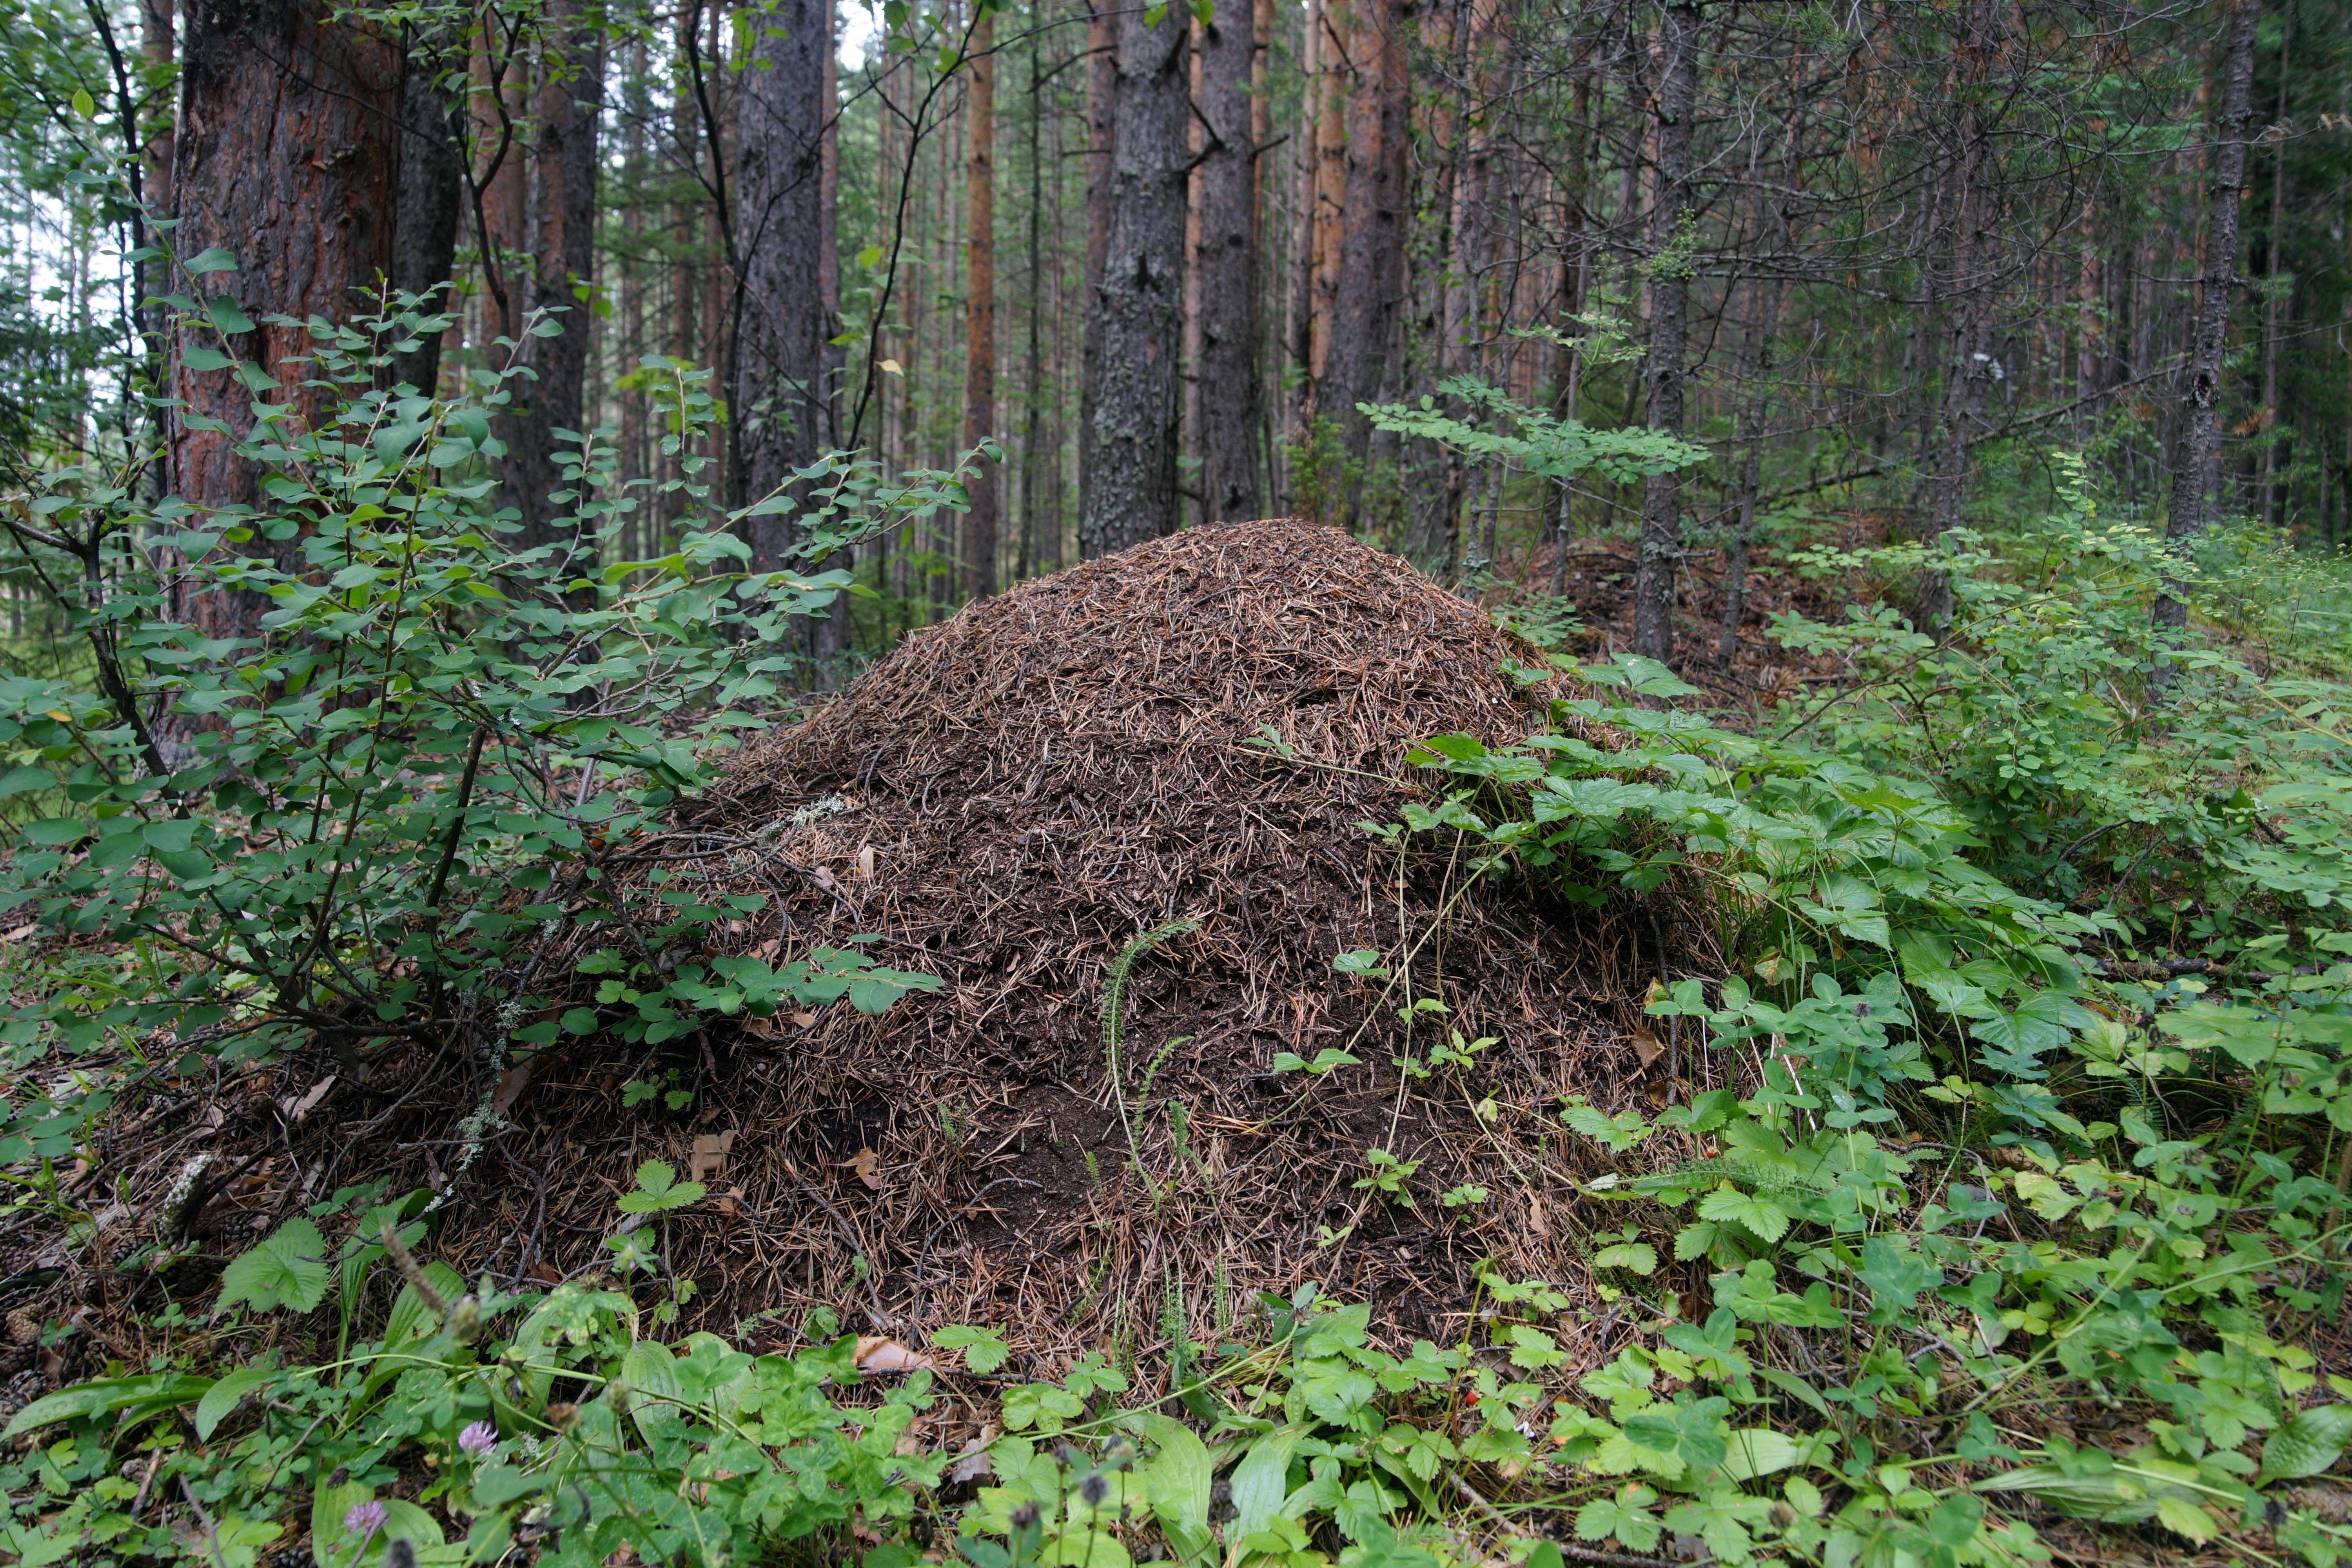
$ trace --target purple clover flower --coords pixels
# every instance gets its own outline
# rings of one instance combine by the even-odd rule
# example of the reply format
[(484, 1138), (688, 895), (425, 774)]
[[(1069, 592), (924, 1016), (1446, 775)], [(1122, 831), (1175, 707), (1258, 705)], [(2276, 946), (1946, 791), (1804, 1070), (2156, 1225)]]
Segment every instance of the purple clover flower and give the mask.
[(488, 1421), (476, 1421), (464, 1428), (457, 1438), (457, 1446), (461, 1450), (477, 1459), (486, 1458), (497, 1448), (498, 1437), (495, 1427)]
[(388, 1516), (386, 1506), (380, 1500), (368, 1500), (352, 1505), (344, 1517), (344, 1528), (347, 1532), (360, 1536), (362, 1543), (384, 1524)]

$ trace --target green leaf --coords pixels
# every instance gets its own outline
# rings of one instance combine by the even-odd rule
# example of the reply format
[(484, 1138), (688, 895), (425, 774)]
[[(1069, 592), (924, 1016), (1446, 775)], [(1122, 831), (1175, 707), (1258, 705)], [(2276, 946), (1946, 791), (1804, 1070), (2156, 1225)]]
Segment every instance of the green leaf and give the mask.
[(194, 1427), (199, 1440), (209, 1440), (220, 1423), (229, 1415), (248, 1392), (278, 1375), (275, 1369), (264, 1367), (246, 1367), (227, 1373), (214, 1384), (198, 1403), (194, 1415)]
[(1232, 1475), (1230, 1501), (1237, 1515), (1226, 1527), (1227, 1539), (1239, 1540), (1265, 1528), (1287, 1496), (1286, 1480), (1290, 1456), (1305, 1434), (1300, 1428), (1286, 1426), (1256, 1439)]
[(1632, 1552), (1648, 1552), (1657, 1545), (1661, 1532), (1660, 1521), (1648, 1507), (1657, 1501), (1657, 1494), (1649, 1487), (1634, 1482), (1622, 1489), (1615, 1499), (1601, 1499), (1587, 1504), (1576, 1515), (1575, 1529), (1578, 1538), (1591, 1542), (1612, 1537)]
[(1767, 1427), (1733, 1431), (1727, 1438), (1727, 1455), (1722, 1467), (1725, 1475), (1733, 1480), (1746, 1480), (1781, 1470), (1796, 1463), (1807, 1450), (1790, 1438)]
[(1645, 1278), (1655, 1270), (1658, 1261), (1654, 1248), (1644, 1243), (1617, 1244), (1601, 1249), (1593, 1256), (1593, 1267), (1600, 1268), (1621, 1268)]
[(2258, 1486), (2278, 1479), (2295, 1479), (2325, 1472), (2336, 1462), (2352, 1438), (2352, 1404), (2335, 1404), (2304, 1411), (2272, 1434), (2263, 1444)]
[(982, 1376), (991, 1373), (1004, 1364), (1011, 1352), (998, 1331), (961, 1324), (952, 1324), (944, 1327), (930, 1336), (933, 1345), (944, 1349), (959, 1349), (964, 1351), (964, 1363), (969, 1370)]
[(58, 784), (57, 777), (47, 769), (21, 764), (11, 769), (4, 775), (0, 775), (0, 796), (53, 787)]
[(205, 249), (184, 264), (185, 269), (192, 274), (204, 274), (216, 272), (232, 272), (237, 269), (238, 264), (235, 256), (226, 249), (216, 247)]
[[(439, 1322), (413, 1286), (404, 1284), (395, 1297), (386, 1321), (383, 1342), (387, 1347), (394, 1347), (436, 1331)], [(465, 1291), (465, 1281), (446, 1264), (435, 1259), (422, 1266), (426, 1281), (446, 1303), (457, 1300)]]
[(1854, 1272), (1871, 1290), (1874, 1308), (1882, 1311), (1908, 1311), (1920, 1292), (1943, 1284), (1945, 1275), (1916, 1253), (1898, 1247), (1883, 1237), (1873, 1236), (1864, 1242), (1862, 1259)]
[(77, 88), (70, 96), (70, 102), (75, 113), (85, 120), (95, 118), (97, 108), (94, 99), (86, 89)]
[(249, 333), (255, 331), (255, 325), (236, 303), (226, 297), (218, 297), (208, 302), (207, 312), (215, 327), (225, 335)]
[(322, 1300), (331, 1279), (325, 1258), (327, 1248), (315, 1224), (299, 1216), (283, 1223), (269, 1238), (235, 1259), (223, 1273), (215, 1315), (241, 1301), (262, 1312), (285, 1307), (298, 1312), (310, 1312)]
[(354, 1568), (355, 1552), (346, 1550), (337, 1552), (346, 1533), (343, 1521), (352, 1506), (373, 1500), (373, 1489), (362, 1483), (347, 1479), (337, 1483), (320, 1485), (315, 1489), (311, 1510), (312, 1556), (317, 1568)]
[(667, 1212), (689, 1205), (706, 1196), (707, 1185), (695, 1182), (677, 1183), (675, 1168), (663, 1162), (654, 1161), (642, 1163), (636, 1173), (637, 1189), (618, 1198), (618, 1206), (625, 1212), (641, 1214)]
[(1213, 1501), (1213, 1467), (1208, 1450), (1197, 1435), (1177, 1419), (1160, 1412), (1147, 1412), (1127, 1416), (1127, 1424), (1144, 1436), (1157, 1452), (1144, 1468), (1153, 1516), (1181, 1560), (1201, 1560), (1214, 1552), (1216, 1544), (1208, 1519)]
[(2157, 1496), (2155, 1503), (2158, 1521), (2168, 1529), (2193, 1542), (2201, 1542), (2214, 1539), (2220, 1531), (2210, 1513), (2189, 1499), (2167, 1493)]
[(1743, 1194), (1727, 1182), (1700, 1199), (1696, 1211), (1703, 1219), (1737, 1223), (1768, 1244), (1779, 1241), (1790, 1227), (1789, 1213), (1767, 1199)]
[(1612, 1152), (1626, 1152), (1637, 1147), (1649, 1136), (1652, 1129), (1636, 1111), (1628, 1110), (1611, 1117), (1578, 1099), (1570, 1102), (1560, 1113), (1560, 1120), (1573, 1131), (1604, 1144)]
[(199, 1399), (212, 1384), (210, 1379), (177, 1373), (152, 1373), (139, 1376), (97, 1380), (69, 1387), (32, 1402), (17, 1413), (0, 1434), (0, 1437), (12, 1438), (51, 1424), (113, 1411), (154, 1410)]

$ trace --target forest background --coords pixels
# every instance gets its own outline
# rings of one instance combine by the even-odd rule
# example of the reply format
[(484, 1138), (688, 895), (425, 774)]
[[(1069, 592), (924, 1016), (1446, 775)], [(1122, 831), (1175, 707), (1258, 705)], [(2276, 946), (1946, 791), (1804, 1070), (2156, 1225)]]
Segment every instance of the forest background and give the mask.
[[(6, 533), (0, 1203), (0, 1548), (18, 1561), (356, 1563), (395, 1537), (423, 1562), (721, 1562), (808, 1550), (875, 1568), (1172, 1559), (1291, 1568), (1600, 1562), (1800, 1560), (1840, 1567), (2352, 1556), (2352, 1363), (2342, 1312), (2352, 1231), (2352, 837), (2344, 543), (2352, 512), (2352, 59), (2334, 0), (1524, 4), (1502, 0), (1227, 0), (1129, 7), (538, 3), (35, 0), (0, 28), (0, 518)], [(973, 598), (1198, 524), (1284, 513), (1339, 525), (1426, 573), (1311, 536), (1485, 652), (1444, 674), (1544, 718), (1533, 736), (1395, 735), (1402, 821), (1332, 819), (1451, 890), (1391, 952), (1282, 931), (1366, 1019), (1349, 1045), (1242, 1065), (1287, 1109), (1253, 1122), (1276, 1203), (1324, 1183), (1255, 1286), (1068, 1262), (1014, 1306), (943, 1304), (974, 1254), (932, 1250), (976, 1205), (894, 1145), (780, 1152), (825, 1119), (743, 1111), (764, 1166), (704, 1128), (740, 1086), (709, 1051), (935, 1000), (939, 952), (847, 924), (840, 945), (744, 947), (762, 909), (846, 900), (777, 836), (848, 809), (839, 794), (722, 835), (694, 816), (728, 788), (732, 749)], [(1165, 925), (1092, 911), (1060, 995), (1102, 1020), (1075, 1048), (1119, 1111), (1057, 1218), (1077, 1242), (1219, 1193), (1172, 1079), (1121, 1058), (1122, 986), (1197, 934), (1171, 896)], [(1569, 1045), (1615, 1099), (1548, 1083), (1414, 959), (1475, 885), (1625, 941), (1611, 1027)], [(1395, 1342), (1332, 1282), (1417, 1213), (1454, 1260), (1445, 1344)], [(523, 1214), (518, 1094), (580, 1052)], [(802, 1282), (740, 1300), (717, 1251), (757, 1232)], [(959, 1160), (974, 1124), (945, 1100), (902, 1121)], [(699, 868), (742, 853), (786, 881), (745, 893)], [(1327, 1110), (1352, 1095), (1392, 1105), (1377, 1143)], [(1422, 1145), (1396, 1137), (1409, 1100), (1455, 1119)], [(1256, 763), (1299, 761), (1277, 729), (1242, 729)], [(895, 700), (877, 679), (825, 713)]]
[[(990, 437), (966, 515), (907, 523), (856, 548), (857, 574), (879, 593), (805, 634), (809, 657), (831, 664), (1001, 584), (1194, 521), (1292, 512), (1343, 523), (1454, 576), (1509, 556), (1519, 577), (1562, 540), (1642, 526), (1643, 651), (1663, 655), (1684, 551), (1837, 508), (1930, 534), (2048, 489), (2042, 452), (2064, 445), (2123, 505), (2158, 508), (2185, 464), (2204, 470), (2189, 531), (2209, 503), (2326, 546), (2352, 507), (2352, 366), (2344, 237), (2352, 106), (2340, 20), (2321, 5), (1515, 6), (1505, 0), (1367, 0), (1113, 10), (547, 4), (518, 6), (32, 6), (6, 45), (5, 438), (17, 454), (163, 439), (173, 459), (157, 481), (196, 505), (240, 501), (251, 483), (154, 393), (242, 420), (243, 390), (167, 361), (161, 254), (236, 261), (208, 277), (250, 314), (348, 315), (360, 289), (455, 287), (452, 325), (401, 362), (421, 384), (520, 357), (528, 367), (503, 493), (535, 543), (551, 525), (561, 430), (610, 429), (625, 479), (675, 479), (703, 458), (724, 500), (743, 507), (832, 447), (867, 448), (889, 468), (940, 468)], [(1556, 418), (1686, 435), (1713, 459), (1681, 478), (1550, 477), (1367, 419), (1365, 405), (1416, 405), (1499, 430), (1509, 411), (1460, 395), (1466, 375)], [(647, 355), (711, 369), (718, 418), (695, 450), (664, 456)], [(608, 549), (656, 555), (685, 504), (677, 489), (633, 514)], [(270, 371), (295, 341), (256, 348)]]

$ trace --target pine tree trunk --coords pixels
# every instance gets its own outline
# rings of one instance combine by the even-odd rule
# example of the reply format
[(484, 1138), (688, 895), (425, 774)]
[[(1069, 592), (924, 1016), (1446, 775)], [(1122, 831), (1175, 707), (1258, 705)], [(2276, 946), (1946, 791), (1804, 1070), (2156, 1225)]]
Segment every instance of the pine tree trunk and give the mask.
[[(1316, 79), (1313, 195), (1309, 209), (1309, 321), (1302, 384), (1302, 440), (1313, 441), (1315, 422), (1346, 406), (1343, 398), (1329, 394), (1326, 385), (1334, 335), (1349, 175), (1348, 109), (1351, 98), (1365, 86), (1341, 41), (1350, 34), (1349, 9), (1339, 0), (1321, 0), (1319, 30), (1320, 70)], [(1377, 4), (1379, 0), (1352, 0), (1357, 6)]]
[[(1654, 265), (1675, 248), (1690, 199), (1692, 120), (1695, 113), (1698, 20), (1697, 6), (1681, 0), (1665, 7), (1660, 31), (1660, 73), (1655, 111), (1658, 188), (1648, 233), (1648, 249)], [(1670, 472), (1650, 476), (1646, 481), (1633, 598), (1633, 651), (1662, 662), (1671, 658), (1674, 642), (1673, 615), (1682, 550), (1679, 475)], [(1649, 382), (1648, 424), (1653, 427), (1679, 436), (1684, 421), (1688, 268), (1681, 263), (1656, 267), (1650, 280), (1651, 310), (1645, 365)]]
[[(995, 250), (994, 233), (995, 61), (992, 50), (993, 12), (982, 14), (972, 27), (970, 47), (972, 57), (966, 112), (970, 126), (966, 192), (966, 356), (964, 444), (969, 447), (996, 435)], [(970, 510), (964, 520), (965, 590), (969, 598), (984, 598), (996, 593), (1000, 488), (998, 464), (982, 459), (970, 489)]]
[(1284, 292), (1287, 312), (1284, 351), (1297, 373), (1297, 398), (1289, 410), (1295, 440), (1305, 443), (1313, 405), (1313, 368), (1317, 353), (1316, 320), (1317, 201), (1319, 174), (1320, 108), (1325, 66), (1324, 0), (1307, 0), (1302, 37), (1301, 65), (1302, 86), (1292, 219), (1291, 252)]
[(1118, 14), (1113, 162), (1102, 272), (1096, 285), (1088, 325), (1087, 380), (1092, 391), (1090, 413), (1081, 437), (1081, 554), (1092, 558), (1172, 531), (1178, 521), (1177, 461), (1188, 122), (1185, 7), (1171, 5), (1150, 27), (1140, 6)]
[(1356, 0), (1349, 49), (1359, 80), (1346, 105), (1345, 188), (1330, 322), (1330, 339), (1322, 371), (1327, 386), (1318, 393), (1318, 414), (1343, 421), (1349, 454), (1360, 459), (1370, 427), (1357, 405), (1380, 396), (1402, 290), (1408, 141), (1405, 35), (1410, 15), (1410, 0)]
[[(2259, 0), (2231, 0), (2212, 133), (2214, 142), (2205, 251), (2191, 357), (2186, 414), (2174, 470), (2166, 536), (2178, 547), (2194, 539), (2206, 524), (2210, 497), (2218, 488), (2219, 447), (2217, 403), (2230, 312), (2237, 280), (2241, 195), (2246, 160)], [(2168, 592), (2158, 596), (2152, 611), (2157, 625), (2178, 629), (2186, 626), (2187, 607), (2177, 581), (2167, 579)]]
[[(2279, 379), (2280, 313), (2286, 290), (2282, 288), (2281, 253), (2285, 193), (2286, 153), (2283, 143), (2272, 147), (2272, 185), (2263, 321), (2263, 442), (2258, 495), (2263, 521), (2273, 527), (2284, 521), (2277, 477), (2282, 415)], [(2287, 35), (2282, 38), (2278, 66), (2279, 84), (2273, 123), (2284, 127), (2289, 110), (2289, 48), (2292, 32), (2291, 17)]]
[[(569, 542), (563, 507), (550, 497), (568, 486), (556, 454), (579, 449), (555, 435), (556, 430), (581, 431), (592, 322), (587, 301), (577, 293), (593, 282), (598, 125), (605, 54), (601, 8), (589, 0), (554, 0), (543, 25), (547, 32), (534, 75), (532, 144), (527, 168), (524, 242), (515, 272), (523, 287), (521, 321), (544, 320), (562, 327), (557, 335), (537, 336), (526, 325), (517, 360), (535, 372), (535, 380), (509, 384), (524, 409), (510, 424), (508, 497), (522, 510), (524, 547)], [(578, 548), (592, 551), (593, 540), (579, 540)]]
[[(181, 124), (171, 182), (181, 222), (173, 241), (184, 258), (217, 247), (236, 257), (237, 270), (207, 275), (206, 289), (234, 300), (257, 327), (228, 341), (238, 358), (278, 379), (282, 391), (260, 395), (313, 420), (322, 412), (319, 394), (301, 385), (306, 371), (288, 362), (310, 352), (309, 332), (264, 317), (348, 319), (369, 307), (369, 293), (394, 267), (394, 202), (398, 182), (401, 50), (383, 37), (303, 0), (194, 0), (185, 16)], [(257, 503), (259, 468), (233, 449), (252, 429), (255, 395), (229, 372), (191, 370), (180, 357), (186, 348), (213, 346), (211, 331), (183, 328), (174, 345), (172, 392), (184, 405), (168, 438), (170, 488), (202, 512)], [(254, 637), (270, 601), (256, 593), (223, 592), (189, 596), (176, 607), (208, 637)], [(253, 543), (291, 571), (300, 561), (298, 541)]]
[[(743, 73), (735, 225), (742, 274), (733, 399), (740, 421), (740, 489), (745, 501), (760, 501), (783, 489), (794, 470), (814, 461), (829, 443), (831, 401), (824, 375), (830, 327), (823, 285), (824, 131), (831, 110), (824, 96), (824, 64), (832, 45), (824, 0), (782, 0), (758, 31), (753, 67)], [(793, 542), (785, 517), (772, 515), (752, 520), (753, 569), (777, 571)]]
[[(402, 99), (401, 149), (391, 285), (395, 292), (424, 298), (423, 310), (455, 310), (456, 297), (441, 286), (451, 283), (461, 214), (462, 170), (459, 149), (462, 107), (442, 85), (439, 78), (451, 63), (433, 39), (413, 41), (406, 60)], [(442, 346), (439, 333), (422, 336), (415, 350), (395, 357), (393, 378), (429, 396), (436, 393)]]
[(1199, 234), (1196, 258), (1199, 333), (1197, 448), (1202, 459), (1202, 517), (1209, 521), (1251, 520), (1264, 515), (1256, 439), (1259, 422), (1255, 293), (1256, 212), (1254, 146), (1251, 142), (1254, 51), (1251, 14), (1230, 3), (1203, 31), (1199, 42), (1202, 155), (1197, 174)]

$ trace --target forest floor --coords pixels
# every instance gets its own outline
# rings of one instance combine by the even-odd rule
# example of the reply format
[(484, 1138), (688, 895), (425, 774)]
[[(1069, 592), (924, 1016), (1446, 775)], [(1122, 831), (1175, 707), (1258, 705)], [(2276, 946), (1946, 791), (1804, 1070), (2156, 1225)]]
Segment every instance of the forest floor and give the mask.
[[(237, 1568), (355, 1568), (374, 1502), (449, 1561), (715, 1562), (707, 1532), (733, 1531), (736, 1554), (814, 1532), (833, 1561), (1108, 1563), (1145, 1552), (1262, 1568), (1494, 1563), (1927, 1560), (1956, 1542), (1980, 1563), (2242, 1563), (2352, 1536), (2334, 1404), (2295, 1408), (2315, 1385), (2352, 1398), (2352, 1342), (2286, 1227), (2276, 1318), (2237, 1305), (2156, 1323), (2165, 1288), (2234, 1302), (2272, 1206), (2174, 1241), (2178, 1269), (2132, 1319), (2100, 1313), (2138, 1264), (2074, 1222), (2134, 1193), (2217, 1192), (2181, 1153), (2237, 1134), (2238, 1079), (2117, 1098), (2101, 1021), (2157, 1016), (2144, 991), (2032, 992), (1979, 924), (1970, 984), (2088, 1033), (2059, 1077), (2084, 1146), (1992, 1137), (1994, 1091), (1895, 1069), (1866, 898), (1809, 868), (1767, 900), (1817, 911), (1765, 942), (1715, 923), (1722, 898), (1671, 852), (1621, 888), (1491, 897), (1465, 868), (1473, 837), (1425, 854), (1364, 832), (1440, 801), (1444, 783), (1396, 787), (1406, 742), (1466, 731), (1498, 748), (1540, 725), (1499, 668), (1512, 650), (1470, 606), (1346, 541), (1195, 532), (1014, 591), (919, 636), (817, 721), (766, 744), (669, 836), (725, 841), (697, 897), (765, 885), (775, 901), (710, 940), (702, 961), (878, 931), (944, 983), (871, 1018), (845, 1008), (727, 1019), (662, 1043), (629, 1043), (609, 1026), (480, 1071), (419, 1040), (361, 1064), (325, 1049), (147, 1080), (66, 1131), (0, 1235), (16, 1491), (111, 1480), (0, 1541), (29, 1566), (59, 1542)], [(1551, 737), (1607, 747), (1589, 781), (1620, 810), (1699, 753), (1727, 758), (1784, 703), (1853, 680), (1852, 666), (1789, 654), (1766, 635), (1774, 616), (1840, 618), (1849, 585), (1799, 575), (1759, 548), (1727, 667), (1720, 561), (1695, 552), (1676, 626), (1687, 692), (1659, 685)], [(1631, 542), (1574, 541), (1560, 580), (1582, 623), (1565, 647), (1605, 676), (1630, 641)], [(1953, 841), (1898, 790), (1826, 798), (1933, 887)], [(2052, 1326), (2071, 1312), (2182, 1391), (2169, 1407), (2078, 1367)], [(1840, 1131), (1787, 1119), (1823, 1062), (1871, 1060), (1889, 1079)], [(129, 957), (26, 929), (5, 937), (15, 984)], [(1807, 941), (1821, 973), (1757, 1014), (1736, 1012), (1733, 984), (1773, 985)], [(746, 1409), (790, 1398), (815, 1422), (728, 1448)], [(81, 1089), (139, 1079), (139, 1052), (100, 1049), (71, 1066)], [(1838, 1193), (1902, 1219), (1857, 1255)], [(1150, 1450), (1122, 1521), (1084, 1489), (1135, 1465)], [(800, 1475), (798, 1503), (722, 1481)], [(563, 1477), (609, 1483), (568, 1525)], [(1483, 812), (1479, 747), (1447, 754)], [(190, 1507), (139, 1485), (169, 1462)], [(1796, 796), (1855, 773), (1784, 777)], [(1780, 816), (1784, 844), (1822, 820)]]

